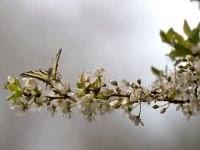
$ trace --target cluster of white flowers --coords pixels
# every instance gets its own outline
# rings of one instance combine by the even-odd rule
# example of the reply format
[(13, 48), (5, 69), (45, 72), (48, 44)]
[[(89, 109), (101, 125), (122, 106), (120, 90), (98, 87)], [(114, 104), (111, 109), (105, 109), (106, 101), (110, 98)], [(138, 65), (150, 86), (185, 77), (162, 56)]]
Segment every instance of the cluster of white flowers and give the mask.
[(12, 92), (13, 90), (13, 95), (9, 97), (8, 98), (8, 102), (11, 109), (12, 110), (14, 111), (16, 115), (20, 115), (20, 114), (25, 112), (29, 110), (32, 111), (40, 111), (46, 106), (44, 105), (46, 102), (46, 97), (44, 96), (42, 96), (42, 90), (40, 86), (36, 83), (34, 79), (29, 78), (23, 79), (24, 84), (23, 87), (21, 85), (18, 80), (14, 77), (13, 76), (9, 76), (8, 79), (8, 83), (6, 84), (6, 88), (9, 88)]
[[(140, 117), (141, 115), (141, 111), (142, 103), (150, 104), (154, 102), (162, 101), (167, 103), (161, 106), (154, 104), (152, 108), (156, 109), (160, 108), (160, 113), (165, 113), (171, 103), (177, 104), (177, 110), (181, 110), (188, 120), (192, 116), (199, 114), (200, 110), (200, 61), (189, 54), (186, 58), (182, 59), (180, 64), (175, 68), (174, 72), (166, 73), (159, 76), (157, 80), (153, 82), (150, 88), (146, 88), (141, 85), (141, 81), (140, 79), (135, 83), (124, 80), (123, 79), (120, 85), (115, 80), (111, 80), (107, 84), (104, 77), (105, 69), (98, 68), (92, 73), (87, 71), (81, 74), (77, 82), (77, 89), (71, 90), (69, 82), (53, 81), (49, 88), (46, 88), (46, 91), (42, 91), (42, 89), (33, 78), (24, 78), (22, 86), (16, 77), (12, 76), (8, 76), (8, 82), (5, 87), (14, 92), (8, 99), (9, 104), (11, 109), (17, 114), (23, 113), (29, 110), (32, 111), (39, 111), (45, 108), (53, 114), (59, 109), (67, 116), (71, 118), (73, 107), (77, 106), (78, 110), (83, 114), (85, 119), (90, 122), (93, 121), (98, 113), (102, 115), (116, 109), (122, 109), (136, 125), (143, 124)], [(140, 107), (139, 114), (132, 114), (134, 107)]]
[[(141, 80), (139, 80), (135, 83), (124, 80), (123, 79), (120, 85), (114, 80), (110, 80), (110, 83), (106, 83), (104, 78), (105, 70), (106, 69), (98, 68), (93, 73), (87, 72), (83, 72), (77, 82), (77, 89), (73, 91), (71, 90), (69, 82), (62, 83), (54, 81), (48, 89), (44, 92), (37, 82), (32, 78), (24, 78), (22, 86), (16, 77), (12, 76), (8, 76), (8, 82), (5, 87), (14, 92), (8, 99), (10, 108), (17, 114), (23, 113), (29, 110), (32, 111), (39, 111), (45, 108), (53, 114), (59, 109), (67, 116), (71, 119), (72, 109), (73, 107), (77, 106), (78, 110), (83, 114), (85, 119), (90, 122), (93, 121), (98, 113), (101, 115), (108, 113), (115, 109), (122, 109), (136, 125), (143, 124), (140, 117), (142, 104), (143, 103), (151, 104), (153, 102), (162, 101), (167, 102), (168, 107), (164, 107), (167, 105), (159, 106), (156, 104), (152, 106), (155, 109), (161, 108), (160, 113), (165, 113), (171, 102), (172, 103), (177, 104), (177, 110), (181, 110), (188, 120), (192, 116), (198, 114), (200, 110), (200, 61), (191, 56), (187, 56), (187, 58), (182, 60), (182, 63), (177, 66), (174, 72), (172, 72), (160, 75), (157, 80), (153, 82), (151, 88), (146, 88), (141, 85)], [(133, 108), (141, 106), (138, 114), (132, 114)]]
[(164, 75), (157, 79), (153, 84), (151, 92), (152, 91), (154, 91), (156, 96), (154, 99), (161, 100), (165, 100), (169, 102), (169, 103), (173, 103), (178, 104), (177, 109), (178, 110), (182, 110), (183, 114), (188, 117), (186, 118), (188, 119), (192, 116), (199, 114), (200, 110), (200, 60), (197, 58), (190, 55), (186, 56), (188, 57), (181, 59), (182, 63), (178, 65), (175, 69), (174, 73), (172, 73), (169, 75)]
[(68, 82), (63, 83), (59, 81), (53, 81), (50, 85), (46, 85), (46, 90), (43, 90), (33, 78), (23, 78), (23, 84), (20, 83), (18, 79), (13, 76), (8, 76), (8, 81), (5, 87), (11, 90), (14, 93), (7, 99), (11, 109), (18, 115), (28, 111), (39, 111), (46, 107), (48, 111), (50, 111), (52, 115), (60, 109), (64, 114), (70, 118), (72, 113), (71, 109), (76, 105), (79, 111), (83, 114), (85, 119), (90, 122), (94, 120), (96, 115), (99, 113), (101, 115), (112, 112), (112, 110), (121, 108), (125, 110), (129, 116), (129, 118), (135, 122), (138, 122), (137, 119), (132, 119), (135, 117), (131, 117), (130, 113), (132, 110), (132, 105), (139, 102), (143, 99), (147, 98), (147, 94), (145, 89), (138, 83), (130, 83), (124, 79), (119, 87), (117, 82), (113, 80), (110, 81), (110, 83), (106, 83), (105, 80), (104, 75), (106, 71), (102, 68), (97, 68), (93, 73), (87, 72), (83, 72), (77, 82), (77, 90), (72, 91)]

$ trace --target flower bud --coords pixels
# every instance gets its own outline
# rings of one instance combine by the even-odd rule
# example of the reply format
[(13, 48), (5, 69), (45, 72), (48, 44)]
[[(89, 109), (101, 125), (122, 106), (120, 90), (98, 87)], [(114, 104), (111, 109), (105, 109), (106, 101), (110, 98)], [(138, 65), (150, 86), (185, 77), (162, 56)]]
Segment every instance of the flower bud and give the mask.
[(180, 69), (184, 68), (184, 66), (180, 65), (177, 67)]
[(160, 111), (161, 115), (162, 114), (166, 112), (166, 108), (162, 108)]
[(171, 80), (171, 76), (168, 76), (167, 79), (168, 82), (172, 81)]
[(185, 70), (181, 69), (176, 72), (181, 73), (185, 72)]
[(118, 86), (118, 85), (117, 81), (113, 80), (110, 80), (110, 83), (114, 86)]
[(155, 109), (159, 108), (159, 106), (157, 105), (153, 105), (152, 108)]
[(135, 83), (131, 82), (130, 85), (131, 88), (135, 88)]
[(141, 84), (141, 79), (138, 79), (137, 82), (140, 86)]

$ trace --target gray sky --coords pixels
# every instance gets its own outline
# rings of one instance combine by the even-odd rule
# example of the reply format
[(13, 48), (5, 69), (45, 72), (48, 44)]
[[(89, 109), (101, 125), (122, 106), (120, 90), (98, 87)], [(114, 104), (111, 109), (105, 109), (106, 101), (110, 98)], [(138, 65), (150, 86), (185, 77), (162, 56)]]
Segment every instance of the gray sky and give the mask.
[(108, 72), (107, 79), (115, 79), (119, 81), (125, 78), (131, 81), (135, 81), (140, 77), (145, 85), (149, 85), (154, 78), (149, 69), (152, 65), (162, 68), (170, 61), (165, 55), (171, 48), (162, 43), (159, 37), (159, 30), (167, 30), (171, 27), (182, 33), (182, 27), (184, 19), (188, 20), (189, 24), (193, 27), (199, 22), (200, 12), (197, 5), (186, 0), (89, 0), (0, 0), (0, 69), (1, 96), (0, 115), (0, 149), (3, 150), (56, 150), (68, 149), (71, 150), (119, 150), (123, 149), (128, 150), (161, 150), (179, 150), (198, 149), (200, 137), (199, 117), (192, 118), (191, 122), (187, 122), (181, 113), (175, 111), (173, 106), (163, 115), (149, 107), (144, 107), (143, 118), (145, 127), (136, 127), (119, 111), (104, 117), (97, 117), (95, 122), (91, 124), (86, 123), (83, 119), (80, 113), (75, 112), (71, 120), (66, 119), (60, 113), (53, 118), (48, 115), (46, 111), (35, 113), (31, 113), (25, 116), (17, 117), (10, 111), (5, 99), (9, 93), (3, 89), (3, 84), (6, 80), (8, 75), (13, 74), (18, 76), (21, 72), (41, 68), (48, 68), (58, 49), (63, 47), (59, 68), (65, 80), (69, 81), (73, 84), (81, 72), (85, 70), (92, 70), (98, 67), (105, 67)]

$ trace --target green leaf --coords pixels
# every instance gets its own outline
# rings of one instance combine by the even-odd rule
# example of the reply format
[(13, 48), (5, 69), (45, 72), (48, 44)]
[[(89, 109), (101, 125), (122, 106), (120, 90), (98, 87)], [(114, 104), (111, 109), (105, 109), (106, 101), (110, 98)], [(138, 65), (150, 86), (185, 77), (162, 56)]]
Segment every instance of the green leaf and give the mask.
[(19, 87), (21, 88), (21, 85), (18, 79), (16, 77), (15, 80), (15, 84)]
[(174, 32), (175, 37), (178, 43), (182, 45), (186, 45), (185, 41), (182, 35), (181, 35), (176, 32)]
[(196, 29), (200, 30), (200, 23), (199, 23), (196, 28)]
[(192, 52), (190, 51), (191, 50), (179, 44), (178, 43), (175, 47), (175, 50), (170, 52), (169, 56), (172, 58), (184, 56), (188, 55), (192, 55)]
[(151, 69), (152, 73), (157, 76), (161, 76), (163, 73), (163, 71), (156, 68), (152, 66)]
[(16, 77), (12, 75), (12, 76), (14, 79), (14, 84), (18, 86), (20, 89), (21, 87), (21, 85), (19, 81)]
[(56, 94), (61, 94), (61, 91), (57, 89), (53, 89), (53, 92)]
[(98, 93), (97, 97), (96, 95), (97, 98), (102, 100), (103, 98), (104, 100), (104, 97), (102, 93)]
[(167, 37), (166, 33), (164, 31), (160, 30), (160, 36), (163, 42), (170, 44), (170, 41)]
[(174, 41), (176, 31), (175, 33), (173, 29), (174, 28), (170, 28), (167, 33), (167, 35), (166, 33), (167, 38), (172, 45), (173, 40)]
[(198, 44), (200, 41), (200, 36), (199, 38), (200, 30), (199, 29), (196, 29), (192, 30), (192, 31), (190, 35), (188, 40), (194, 44)]
[(84, 96), (85, 92), (85, 90), (81, 90), (83, 91), (79, 91), (77, 94), (77, 97), (80, 98)]
[(168, 40), (169, 40), (171, 44), (173, 47), (172, 43), (173, 45), (175, 41), (174, 42), (175, 38), (179, 44), (185, 45), (185, 41), (182, 35), (179, 34), (172, 29), (174, 28), (170, 28), (167, 33), (166, 35)]
[(7, 99), (8, 101), (12, 99), (13, 100), (15, 100), (21, 97), (22, 97), (23, 92), (20, 90), (17, 91), (13, 93), (15, 94), (12, 95)]
[(84, 84), (80, 82), (77, 82), (76, 86), (78, 87), (76, 88), (83, 89), (84, 88)]
[(182, 61), (183, 60), (180, 59), (176, 60), (176, 61), (174, 65), (175, 66), (176, 66), (182, 62)]
[(93, 84), (89, 84), (85, 89), (94, 89), (95, 87), (95, 81)]
[(100, 86), (101, 82), (101, 78), (99, 76), (95, 81), (95, 87), (97, 90)]
[(170, 96), (171, 100), (172, 99), (176, 98), (176, 93), (174, 91)]
[(21, 90), (20, 89), (16, 84), (12, 83), (9, 83), (4, 86), (14, 92)]
[(191, 33), (191, 30), (186, 20), (184, 20), (184, 24), (183, 29), (185, 34), (189, 37)]
[(160, 31), (160, 35), (162, 39), (162, 41), (171, 45), (172, 46), (173, 46), (175, 42), (175, 38), (177, 42), (183, 45), (185, 45), (185, 41), (183, 37), (184, 36), (182, 36), (173, 30), (173, 28), (170, 28), (167, 33), (166, 33), (162, 31)]

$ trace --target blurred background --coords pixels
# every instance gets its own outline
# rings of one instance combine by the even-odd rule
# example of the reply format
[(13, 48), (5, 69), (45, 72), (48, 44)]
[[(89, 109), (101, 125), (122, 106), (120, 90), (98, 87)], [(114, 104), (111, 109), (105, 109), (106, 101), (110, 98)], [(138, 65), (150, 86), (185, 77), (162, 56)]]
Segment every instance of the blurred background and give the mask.
[(90, 124), (85, 121), (79, 112), (74, 112), (71, 120), (64, 118), (60, 112), (52, 118), (45, 110), (37, 113), (30, 113), (25, 116), (18, 117), (9, 109), (6, 98), (10, 93), (4, 89), (3, 85), (6, 81), (8, 75), (13, 74), (18, 76), (22, 72), (42, 68), (49, 68), (50, 65), (59, 48), (64, 48), (60, 60), (59, 70), (63, 76), (63, 79), (75, 84), (80, 73), (85, 70), (92, 70), (98, 67), (104, 67), (108, 72), (106, 79), (115, 79), (119, 81), (125, 78), (130, 81), (135, 81), (140, 77), (143, 84), (147, 86), (155, 79), (150, 70), (151, 65), (160, 68), (164, 68), (166, 63), (170, 65), (170, 60), (164, 55), (171, 49), (160, 41), (159, 33), (160, 29), (167, 31), (171, 27), (181, 33), (184, 20), (186, 18), (191, 27), (195, 27), (199, 23), (200, 13), (197, 3), (192, 3), (188, 0), (83, 0), (0, 0), (0, 83), (1, 87), (0, 118), (0, 150), (98, 150), (177, 150), (200, 149), (200, 121), (199, 116), (192, 118), (188, 123), (181, 113), (175, 111), (175, 106), (171, 106), (166, 113), (161, 115), (158, 110), (154, 110), (150, 107), (143, 107), (142, 117), (145, 127), (137, 127), (119, 111), (105, 116), (98, 116), (95, 122)]

